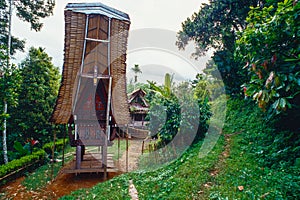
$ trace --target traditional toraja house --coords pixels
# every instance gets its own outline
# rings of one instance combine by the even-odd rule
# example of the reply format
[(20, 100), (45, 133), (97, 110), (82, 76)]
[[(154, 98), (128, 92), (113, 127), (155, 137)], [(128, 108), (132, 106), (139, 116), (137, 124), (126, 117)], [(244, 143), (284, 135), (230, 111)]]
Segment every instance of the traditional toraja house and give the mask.
[[(116, 128), (128, 124), (130, 120), (128, 101), (126, 93), (126, 56), (128, 33), (130, 22), (129, 15), (99, 3), (69, 3), (65, 9), (65, 35), (64, 60), (62, 80), (55, 108), (50, 121), (56, 124), (68, 124), (68, 129), (71, 145), (76, 147), (76, 164), (70, 168), (70, 173), (91, 172), (104, 172), (105, 176), (107, 171), (107, 146), (109, 146), (115, 135)], [(101, 147), (101, 166), (90, 166), (90, 169), (86, 169), (83, 165), (84, 159), (84, 150), (85, 146), (97, 146)]]
[(129, 94), (129, 100), (128, 100), (130, 107), (130, 115), (133, 123), (137, 121), (139, 121), (144, 122), (145, 118), (148, 113), (149, 109), (149, 105), (145, 99), (146, 92), (145, 91), (141, 89), (138, 89)]

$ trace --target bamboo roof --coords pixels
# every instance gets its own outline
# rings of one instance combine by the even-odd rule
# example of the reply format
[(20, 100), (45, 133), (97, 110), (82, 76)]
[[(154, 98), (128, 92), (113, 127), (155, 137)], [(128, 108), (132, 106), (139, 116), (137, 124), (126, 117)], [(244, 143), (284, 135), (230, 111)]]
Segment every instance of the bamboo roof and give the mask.
[(144, 97), (145, 97), (146, 93), (143, 89), (140, 88), (135, 90), (127, 96), (129, 96), (129, 98), (128, 103), (131, 104), (133, 104), (133, 101), (137, 98), (139, 97), (142, 101), (144, 103), (145, 107), (149, 107), (148, 103), (147, 102)]
[[(109, 54), (103, 55), (100, 49), (96, 64), (97, 63), (103, 66), (107, 65), (102, 57), (110, 55), (110, 73), (112, 77), (112, 110), (117, 124), (122, 125), (126, 124), (130, 121), (128, 100), (126, 90), (126, 57), (128, 34), (130, 24), (130, 20), (127, 14), (99, 3), (72, 3), (67, 5), (64, 12), (65, 16), (65, 35), (64, 56), (64, 60), (61, 85), (55, 107), (50, 121), (57, 124), (67, 124), (72, 118), (72, 111), (74, 104), (74, 98), (78, 82), (82, 61), (86, 59), (90, 61), (86, 54), (83, 54), (85, 35), (86, 17), (91, 14), (93, 18), (99, 18), (98, 22), (101, 22), (111, 20), (111, 30), (105, 32), (110, 34), (110, 50)], [(91, 52), (95, 51), (91, 45), (87, 47)], [(99, 33), (100, 37), (95, 39), (102, 39), (101, 33)], [(97, 45), (97, 48), (102, 48), (102, 45)], [(101, 26), (97, 30), (101, 31)], [(94, 24), (93, 20), (90, 24)]]
[(97, 14), (104, 15), (108, 17), (120, 20), (130, 21), (128, 14), (125, 13), (111, 7), (105, 5), (101, 3), (70, 3), (66, 6), (66, 10), (70, 10), (74, 12), (77, 12), (87, 14)]
[[(145, 98), (146, 92), (140, 88), (134, 91), (130, 94), (128, 95), (129, 97), (128, 104), (129, 102), (130, 110), (131, 114), (147, 114), (149, 110), (149, 106), (150, 107)], [(138, 100), (138, 98), (141, 101), (140, 103)]]

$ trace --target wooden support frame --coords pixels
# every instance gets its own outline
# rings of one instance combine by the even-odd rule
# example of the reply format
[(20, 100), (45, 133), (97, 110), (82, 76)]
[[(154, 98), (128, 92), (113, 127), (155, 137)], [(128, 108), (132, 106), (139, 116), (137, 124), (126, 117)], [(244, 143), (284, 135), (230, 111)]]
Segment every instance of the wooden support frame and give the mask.
[[(108, 79), (108, 88), (106, 114), (106, 123), (105, 127), (106, 131), (106, 138), (104, 139), (104, 143), (101, 147), (101, 154), (102, 166), (104, 174), (104, 179), (107, 179), (107, 151), (108, 143), (110, 140), (110, 121), (111, 117), (110, 115), (112, 91), (112, 80), (110, 64), (110, 50), (111, 52), (110, 46), (111, 22), (111, 18), (108, 18), (107, 31), (107, 39), (99, 39), (100, 35), (99, 37), (98, 31), (94, 34), (95, 38), (89, 37), (89, 32), (90, 24), (89, 20), (95, 16), (86, 15), (85, 34), (84, 38), (84, 42), (82, 54), (82, 59), (80, 68), (80, 72), (78, 78), (78, 82), (77, 89), (75, 95), (75, 99), (73, 107), (73, 113), (75, 113), (77, 102), (78, 104), (79, 93), (81, 88), (82, 78), (93, 79), (94, 85), (98, 83), (98, 80), (104, 79)], [(84, 74), (85, 60), (85, 55), (87, 54), (88, 46), (87, 42), (102, 43), (107, 44), (107, 75), (103, 74), (98, 75), (98, 69), (97, 65), (99, 61), (98, 60), (98, 45), (95, 49), (95, 53), (94, 62), (95, 62), (94, 69), (94, 75)], [(81, 162), (83, 159), (82, 145), (77, 144), (76, 149), (76, 162), (75, 169), (79, 170), (81, 167)], [(77, 121), (77, 115), (74, 114), (75, 132), (75, 141), (78, 140), (79, 133), (77, 133), (78, 129), (76, 121)], [(98, 16), (97, 20), (90, 23), (95, 23), (97, 27), (100, 22), (100, 16)], [(94, 31), (99, 29), (93, 29)]]
[[(66, 7), (64, 12), (65, 18), (65, 36), (63, 77), (55, 107), (50, 120), (57, 124), (68, 124), (68, 133), (72, 147), (78, 146), (77, 153), (78, 160), (77, 169), (70, 167), (70, 163), (75, 166), (75, 160), (69, 163), (64, 166), (66, 173), (102, 172), (107, 179), (107, 172), (112, 171), (111, 158), (107, 153), (107, 147), (112, 144), (115, 134), (112, 127), (129, 124), (129, 112), (127, 103), (128, 101), (126, 93), (126, 52), (127, 48), (128, 32), (130, 25), (130, 19), (127, 14), (109, 7), (100, 3), (69, 3)], [(81, 162), (81, 158), (84, 153), (78, 149), (83, 149), (84, 145), (89, 146), (96, 146), (101, 147), (101, 153), (97, 154), (97, 164), (87, 169), (90, 153), (85, 154)], [(95, 105), (95, 110), (90, 109)], [(96, 86), (95, 95), (93, 90)], [(99, 127), (94, 122), (98, 122)], [(117, 101), (110, 100), (117, 99)]]

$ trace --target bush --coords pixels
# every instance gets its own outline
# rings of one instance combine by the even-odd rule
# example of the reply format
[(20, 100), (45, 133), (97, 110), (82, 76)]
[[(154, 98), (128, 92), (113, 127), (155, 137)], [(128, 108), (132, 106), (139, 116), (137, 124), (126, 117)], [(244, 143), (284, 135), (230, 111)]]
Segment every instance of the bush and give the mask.
[(30, 155), (25, 156), (17, 160), (13, 160), (4, 165), (1, 165), (0, 168), (0, 177), (3, 177), (8, 174), (21, 168), (25, 166), (25, 167), (39, 160), (43, 160), (45, 158), (45, 154), (46, 155), (44, 150), (40, 150), (35, 152)]
[[(55, 143), (55, 151), (58, 152), (62, 151), (63, 147), (66, 146), (67, 142), (68, 144), (68, 139), (65, 139), (65, 145), (64, 143), (64, 139), (58, 139)], [(52, 154), (52, 150), (54, 143), (52, 142), (48, 142), (50, 143), (45, 143), (47, 144), (43, 145), (42, 149), (48, 154)]]
[[(13, 160), (8, 163), (4, 165), (4, 164), (0, 166), (0, 177), (4, 177), (4, 176), (25, 166), (25, 167), (35, 162), (40, 160), (41, 161), (45, 159), (46, 158), (46, 154), (52, 154), (53, 142), (51, 142), (46, 144), (42, 147), (43, 148), (38, 150), (36, 149), (32, 154), (24, 156), (19, 159)], [(57, 151), (61, 151), (64, 145), (63, 144), (64, 140), (62, 139), (60, 139), (56, 141), (55, 145), (56, 149), (55, 150)], [(66, 138), (65, 143), (65, 145), (68, 141)]]

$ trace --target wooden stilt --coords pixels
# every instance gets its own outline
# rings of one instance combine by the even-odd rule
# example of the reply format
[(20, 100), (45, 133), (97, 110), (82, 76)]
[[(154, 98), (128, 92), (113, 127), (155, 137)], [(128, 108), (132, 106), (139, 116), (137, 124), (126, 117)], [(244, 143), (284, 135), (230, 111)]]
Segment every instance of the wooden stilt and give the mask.
[(120, 135), (118, 133), (118, 161), (120, 157)]
[(62, 152), (63, 150), (62, 155), (62, 166), (64, 166), (65, 154), (65, 143), (66, 133), (68, 130), (68, 125), (65, 125), (65, 129), (67, 130), (64, 131), (63, 142), (63, 147)]
[(108, 179), (107, 178), (107, 141), (106, 143), (103, 147), (103, 159), (104, 173), (104, 180)]
[(128, 172), (128, 133), (129, 135), (128, 130), (128, 126), (127, 124), (127, 128), (126, 141), (126, 172)]
[(51, 172), (51, 180), (53, 180), (54, 176), (54, 159), (55, 161), (54, 156), (55, 147), (56, 137), (56, 127), (54, 127), (54, 138), (52, 150), (52, 157)]
[(171, 141), (173, 150), (175, 157), (177, 157), (177, 154), (175, 145), (173, 141)]
[(154, 143), (153, 150), (155, 158), (155, 163), (158, 163), (158, 152), (156, 143)]
[(81, 146), (79, 145), (77, 146), (76, 147), (76, 167), (74, 168), (79, 169), (80, 169), (81, 165), (81, 152), (82, 154)]

